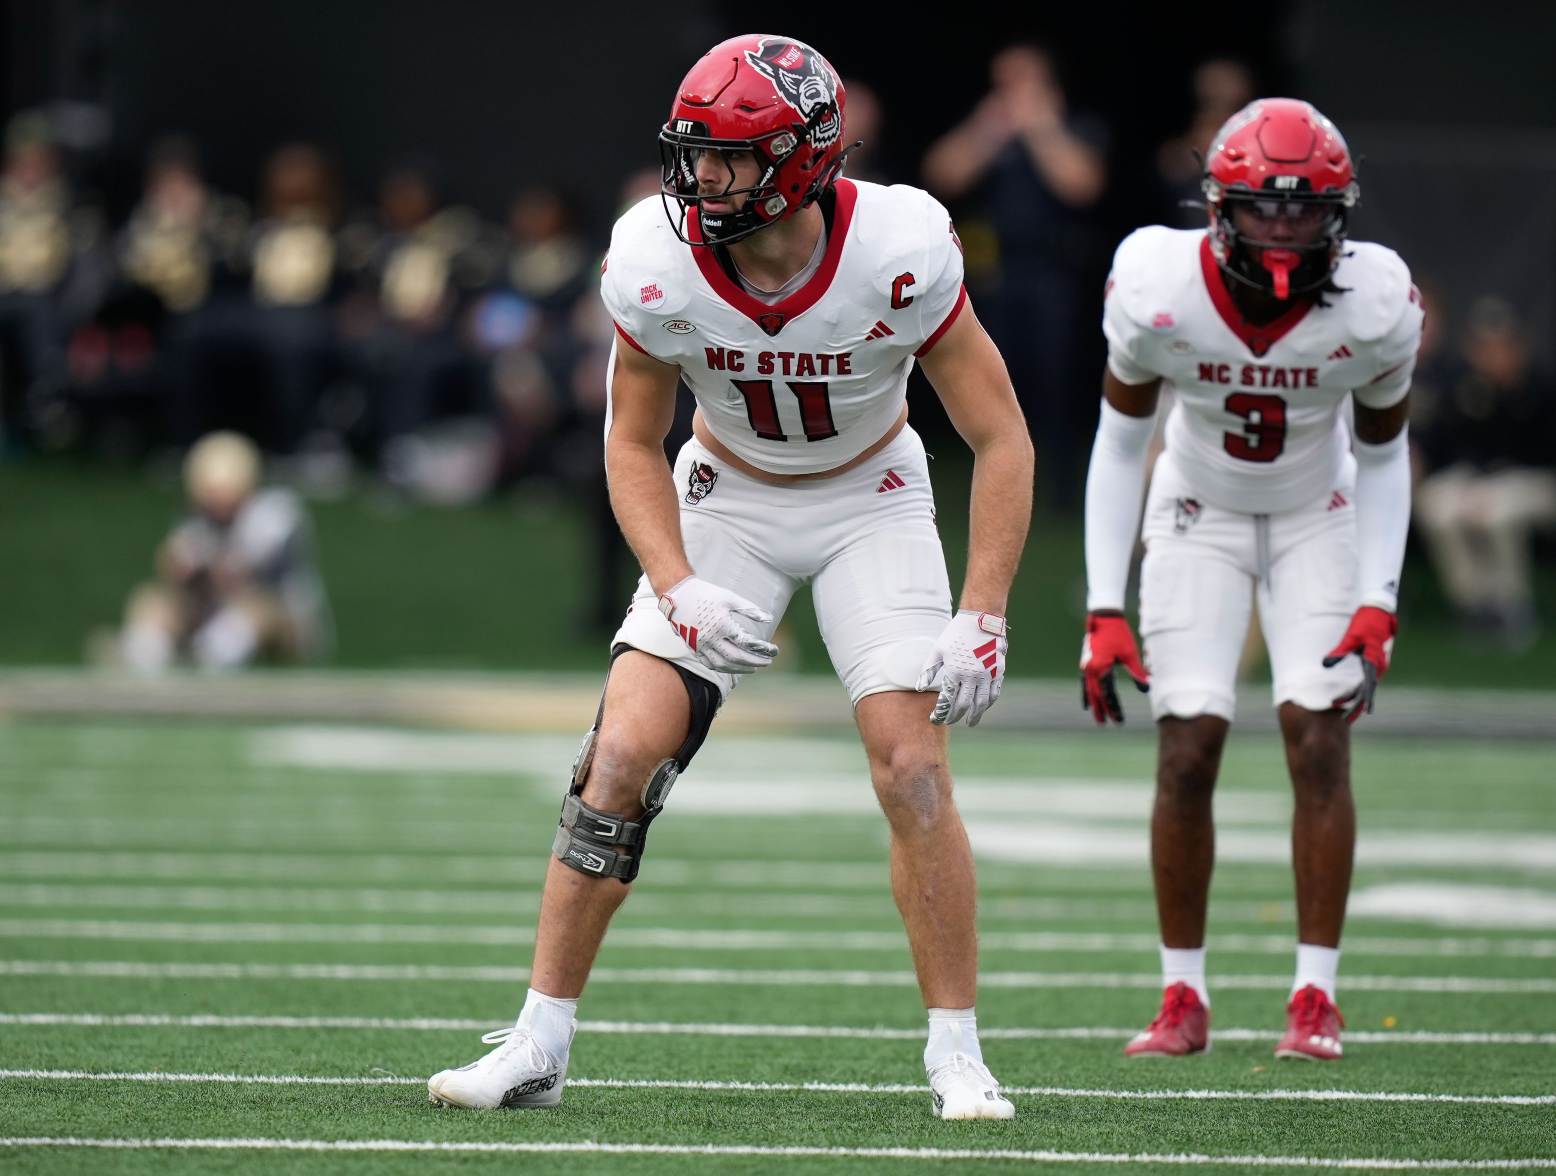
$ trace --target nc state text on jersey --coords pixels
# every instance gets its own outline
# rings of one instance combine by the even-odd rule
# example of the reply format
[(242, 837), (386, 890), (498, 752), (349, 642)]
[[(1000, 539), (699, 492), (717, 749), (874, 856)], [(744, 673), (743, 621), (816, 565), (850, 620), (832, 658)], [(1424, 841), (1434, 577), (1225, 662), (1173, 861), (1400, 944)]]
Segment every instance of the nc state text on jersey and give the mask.
[(747, 363), (751, 365), (750, 370), (759, 375), (808, 376), (852, 376), (851, 352), (837, 353), (815, 353), (780, 351), (759, 351), (749, 358), (744, 350), (715, 347), (705, 347), (707, 365), (710, 370), (742, 373), (747, 371)]
[(1197, 365), (1199, 382), (1226, 385), (1236, 384), (1243, 387), (1276, 388), (1319, 388), (1319, 375), (1317, 367), (1286, 367), (1266, 365), (1202, 362)]

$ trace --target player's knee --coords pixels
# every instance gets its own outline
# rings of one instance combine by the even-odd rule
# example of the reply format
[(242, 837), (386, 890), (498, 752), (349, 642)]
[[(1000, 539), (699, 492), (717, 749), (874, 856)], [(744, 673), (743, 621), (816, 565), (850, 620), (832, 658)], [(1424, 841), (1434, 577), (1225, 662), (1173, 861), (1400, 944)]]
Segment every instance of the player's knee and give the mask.
[(879, 803), (892, 826), (908, 829), (934, 827), (952, 808), (952, 781), (945, 758), (929, 749), (901, 747), (892, 750), (888, 757), (872, 765), (872, 780)]
[(1219, 748), (1205, 740), (1189, 738), (1165, 740), (1160, 748), (1157, 778), (1158, 792), (1170, 800), (1187, 802), (1208, 801), (1214, 789), (1219, 765)]
[(1283, 718), (1283, 733), (1287, 760), (1294, 787), (1300, 798), (1312, 801), (1322, 801), (1342, 795), (1349, 788), (1349, 752), (1346, 723), (1339, 711), (1315, 712), (1289, 707)]
[(592, 807), (618, 813), (630, 818), (642, 812), (641, 794), (644, 782), (675, 749), (649, 749), (633, 733), (608, 726), (596, 733), (594, 748), (582, 781), (581, 798)]
[(171, 633), (178, 629), (178, 603), (172, 592), (160, 584), (142, 584), (135, 589), (126, 605), (126, 624), (130, 626), (144, 626)]

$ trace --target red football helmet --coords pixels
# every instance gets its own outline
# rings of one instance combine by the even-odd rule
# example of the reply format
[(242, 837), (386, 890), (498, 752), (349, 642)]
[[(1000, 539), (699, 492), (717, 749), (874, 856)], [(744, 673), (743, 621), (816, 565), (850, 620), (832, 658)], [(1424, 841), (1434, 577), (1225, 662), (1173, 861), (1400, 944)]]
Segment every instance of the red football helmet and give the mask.
[[(1327, 287), (1341, 256), (1350, 209), (1358, 203), (1360, 193), (1347, 143), (1333, 123), (1306, 101), (1284, 98), (1257, 99), (1226, 121), (1212, 143), (1202, 184), (1208, 207), (1212, 250), (1224, 274), (1282, 299)], [(1232, 219), (1232, 207), (1242, 201), (1261, 221), (1272, 223), (1281, 216), (1316, 229), (1317, 237), (1307, 242), (1262, 240), (1240, 233)]]
[[(848, 149), (844, 145), (845, 90), (834, 69), (817, 51), (799, 41), (780, 36), (745, 35), (722, 42), (704, 55), (683, 79), (660, 137), (663, 200), (676, 234), (690, 244), (729, 244), (793, 214), (825, 193), (841, 173)], [(755, 185), (736, 189), (733, 166), (728, 184), (717, 198), (745, 194), (744, 207), (717, 213), (701, 209), (695, 166), (704, 149), (752, 152), (761, 170)], [(701, 241), (689, 241), (685, 221), (691, 209), (698, 210)]]

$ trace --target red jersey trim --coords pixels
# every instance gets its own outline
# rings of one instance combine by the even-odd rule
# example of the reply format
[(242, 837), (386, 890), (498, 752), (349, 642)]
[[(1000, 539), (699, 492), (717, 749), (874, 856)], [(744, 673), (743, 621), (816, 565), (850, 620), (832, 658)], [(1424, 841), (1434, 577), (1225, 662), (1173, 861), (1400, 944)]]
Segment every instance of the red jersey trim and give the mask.
[(1399, 363), (1388, 369), (1369, 382), (1369, 386), (1377, 384), (1394, 375), (1404, 367), (1410, 361), (1406, 360)]
[(967, 293), (964, 285), (959, 288), (958, 298), (952, 308), (940, 324), (914, 353), (915, 357), (922, 358), (935, 346), (959, 316), (967, 300)]
[(616, 331), (621, 338), (639, 352), (649, 356), (654, 359), (649, 352), (643, 347), (618, 323), (612, 321)]
[(1257, 358), (1266, 354), (1270, 347), (1299, 323), (1311, 309), (1312, 303), (1307, 300), (1297, 302), (1275, 319), (1259, 325), (1245, 319), (1235, 303), (1213, 254), (1208, 235), (1201, 242), (1200, 257), (1205, 285), (1215, 309), (1228, 328), (1239, 337)]
[[(817, 271), (806, 284), (779, 303), (769, 305), (752, 296), (726, 273), (710, 248), (694, 244), (691, 248), (694, 258), (704, 278), (719, 297), (763, 328), (763, 319), (771, 323), (776, 315), (780, 322), (778, 329), (815, 305), (828, 290), (837, 270), (857, 201), (858, 190), (850, 180), (840, 179), (835, 183), (836, 205), (823, 259)], [(686, 227), (689, 240), (695, 243), (702, 241), (699, 218), (695, 215), (690, 215)]]

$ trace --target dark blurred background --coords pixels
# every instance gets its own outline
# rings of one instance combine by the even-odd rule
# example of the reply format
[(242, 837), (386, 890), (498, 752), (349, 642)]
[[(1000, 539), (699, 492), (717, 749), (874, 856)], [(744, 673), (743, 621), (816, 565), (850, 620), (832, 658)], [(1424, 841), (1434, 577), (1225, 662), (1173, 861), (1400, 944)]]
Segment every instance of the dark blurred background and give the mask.
[[(1552, 621), (1556, 364), (1556, 6), (1458, 6), (1366, 0), (1187, 9), (1164, 4), (946, 10), (933, 18), (873, 7), (772, 14), (764, 31), (735, 3), (567, 6), (280, 0), (241, 9), (186, 0), (6, 0), (0, 7), (0, 92), (6, 129), (0, 215), (0, 523), (10, 566), (0, 583), (0, 663), (64, 663), (114, 653), (93, 630), (114, 626), (183, 500), (178, 464), (192, 442), (215, 428), (239, 431), (265, 451), (268, 479), (297, 497), (332, 605), (337, 665), (594, 666), (635, 573), (607, 515), (599, 444), (608, 331), (593, 283), (615, 214), (658, 186), (655, 136), (678, 79), (706, 47), (736, 32), (779, 31), (815, 44), (849, 82), (851, 131), (867, 140), (850, 174), (931, 187), (957, 215), (975, 306), (1003, 344), (1039, 446), (1040, 515), (1011, 614), (1028, 616), (1013, 673), (1069, 674), (1082, 607), (1078, 506), (1102, 360), (1100, 291), (1116, 241), (1141, 223), (1198, 224), (1195, 150), (1251, 94), (1304, 96), (1341, 125), (1358, 160), (1363, 199), (1351, 235), (1397, 248), (1426, 294), (1430, 328), (1415, 399), (1419, 499), (1396, 673), (1422, 682), (1556, 685)], [(987, 107), (992, 84), (1052, 104), (1097, 167), (1095, 190), (1061, 190), (1009, 152), (984, 170), (958, 168), (956, 139)], [(914, 422), (935, 448), (947, 546), (958, 559), (966, 463), (930, 392), (914, 388)], [(821, 647), (797, 619), (791, 666), (824, 669)]]

